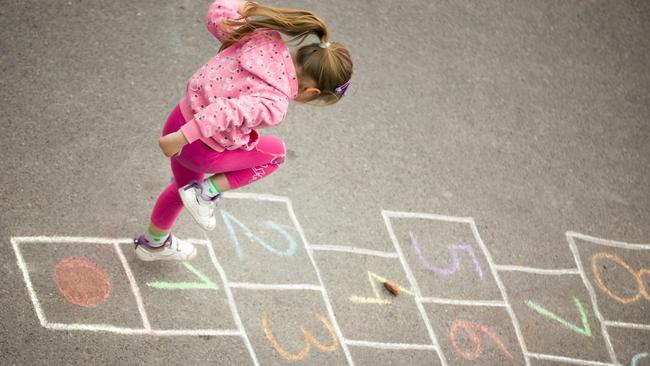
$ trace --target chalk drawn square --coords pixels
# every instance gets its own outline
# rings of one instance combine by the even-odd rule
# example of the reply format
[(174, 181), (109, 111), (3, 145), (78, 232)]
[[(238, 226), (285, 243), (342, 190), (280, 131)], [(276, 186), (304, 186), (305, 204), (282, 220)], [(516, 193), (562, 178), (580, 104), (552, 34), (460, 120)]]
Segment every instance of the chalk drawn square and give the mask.
[(320, 291), (302, 290), (252, 290), (234, 288), (233, 293), (244, 327), (249, 338), (258, 360), (264, 360), (263, 365), (347, 365), (345, 355), (335, 331), (332, 320), (329, 316), (322, 295)]
[[(33, 289), (32, 300), (37, 312), (42, 312), (41, 326), (53, 329), (79, 329), (96, 330), (114, 327), (123, 328), (142, 328), (143, 324), (137, 309), (137, 304), (131, 287), (113, 243), (109, 241), (95, 243), (79, 241), (74, 238), (65, 238), (58, 240), (52, 240), (46, 237), (31, 238), (12, 238), (17, 257), (24, 263), (23, 273), (28, 287)], [(92, 272), (87, 272), (88, 268), (92, 268)]]
[(507, 290), (510, 305), (518, 321), (528, 352), (607, 363), (613, 361), (607, 350), (607, 343), (601, 330), (601, 325), (594, 312), (589, 294), (578, 274), (543, 274), (512, 271), (500, 272), (500, 276)]
[(488, 366), (525, 365), (525, 359), (509, 314), (504, 306), (487, 306), (426, 303), (424, 307), (448, 364), (453, 365), (474, 365), (478, 364)]
[[(432, 341), (428, 335), (426, 327), (415, 302), (414, 296), (399, 259), (329, 251), (315, 251), (314, 255), (342, 332), (347, 339), (394, 343), (426, 344), (431, 345)], [(392, 296), (384, 287), (382, 282), (388, 279), (403, 288), (397, 297)]]
[(375, 348), (350, 346), (350, 352), (356, 366), (368, 366), (389, 365), (394, 366), (401, 365), (405, 366), (418, 365), (434, 366), (441, 365), (440, 358), (435, 350), (405, 349), (381, 349)]
[[(150, 324), (153, 329), (178, 330), (236, 329), (229, 307), (223, 283), (211, 260), (207, 246), (194, 243), (198, 254), (193, 260), (185, 262), (165, 261), (144, 262), (139, 260), (133, 255), (125, 255), (128, 261), (134, 276), (137, 281)], [(123, 250), (127, 252), (129, 246), (124, 246)]]
[[(621, 364), (625, 365), (646, 366), (650, 365), (650, 329), (634, 329), (614, 327), (608, 327), (608, 331), (617, 359)], [(636, 364), (632, 362), (636, 360)]]
[(407, 265), (412, 273), (423, 298), (428, 297), (467, 300), (502, 300), (501, 294), (492, 273), (484, 252), (481, 247), (482, 243), (472, 219), (447, 217), (435, 215), (402, 213), (386, 214), (389, 232), (402, 253)]
[(579, 234), (568, 234), (567, 238), (588, 286), (595, 296), (598, 309), (605, 321), (645, 325), (650, 330), (650, 245), (634, 245), (590, 237)]
[(216, 229), (206, 233), (212, 242), (219, 261), (223, 267), (229, 282), (239, 282), (277, 284), (319, 284), (318, 279), (305, 248), (297, 222), (292, 214), (289, 201), (283, 198), (267, 199), (232, 198), (237, 196), (230, 194), (231, 199), (224, 199), (216, 213), (218, 222)]

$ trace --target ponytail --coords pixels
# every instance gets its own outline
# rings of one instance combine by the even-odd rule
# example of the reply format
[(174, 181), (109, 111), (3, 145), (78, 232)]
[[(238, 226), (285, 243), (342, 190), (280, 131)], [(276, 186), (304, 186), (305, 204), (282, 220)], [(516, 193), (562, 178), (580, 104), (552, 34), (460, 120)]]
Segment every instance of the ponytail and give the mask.
[(352, 75), (352, 62), (349, 52), (345, 46), (337, 42), (329, 43), (329, 30), (323, 21), (313, 13), (305, 10), (275, 7), (248, 1), (241, 12), (242, 18), (224, 20), (220, 26), (228, 28), (229, 38), (221, 45), (221, 51), (238, 42), (247, 39), (254, 32), (261, 29), (272, 29), (291, 37), (291, 42), (296, 41), (299, 46), (312, 32), (318, 37), (321, 42), (299, 47), (297, 54), (297, 63), (303, 68), (303, 73), (315, 81), (321, 92), (315, 99), (326, 105), (335, 103), (344, 95)]
[(225, 49), (235, 43), (248, 37), (255, 31), (259, 29), (274, 29), (288, 36), (293, 37), (290, 41), (295, 41), (299, 44), (312, 33), (318, 36), (321, 42), (326, 42), (329, 36), (329, 32), (323, 21), (313, 13), (308, 11), (296, 9), (275, 7), (248, 1), (242, 11), (242, 17), (238, 19), (228, 19), (223, 21), (223, 24), (231, 29), (228, 32), (230, 36), (221, 46), (220, 51)]

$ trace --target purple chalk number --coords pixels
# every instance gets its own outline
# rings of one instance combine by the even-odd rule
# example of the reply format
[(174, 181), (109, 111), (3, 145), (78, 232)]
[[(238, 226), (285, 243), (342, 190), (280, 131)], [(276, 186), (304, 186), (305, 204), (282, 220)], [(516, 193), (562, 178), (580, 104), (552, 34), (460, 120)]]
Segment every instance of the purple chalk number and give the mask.
[(435, 273), (446, 277), (457, 273), (461, 268), (459, 253), (463, 251), (467, 252), (471, 258), (472, 261), (481, 281), (484, 281), (484, 273), (480, 264), (471, 245), (463, 244), (455, 244), (449, 245), (449, 251), (452, 258), (452, 264), (448, 267), (439, 267), (432, 264), (424, 257), (421, 246), (418, 242), (413, 232), (409, 232), (412, 245), (416, 252), (419, 259), (423, 266)]

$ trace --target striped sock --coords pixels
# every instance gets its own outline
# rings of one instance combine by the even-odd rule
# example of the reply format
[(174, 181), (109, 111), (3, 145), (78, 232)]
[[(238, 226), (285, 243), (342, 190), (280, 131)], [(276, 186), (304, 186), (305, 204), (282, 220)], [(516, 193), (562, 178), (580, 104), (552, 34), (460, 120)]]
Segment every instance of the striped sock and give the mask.
[(170, 231), (166, 231), (154, 232), (150, 229), (149, 228), (145, 234), (145, 238), (149, 241), (149, 245), (154, 247), (161, 246), (163, 245), (165, 240), (169, 235)]

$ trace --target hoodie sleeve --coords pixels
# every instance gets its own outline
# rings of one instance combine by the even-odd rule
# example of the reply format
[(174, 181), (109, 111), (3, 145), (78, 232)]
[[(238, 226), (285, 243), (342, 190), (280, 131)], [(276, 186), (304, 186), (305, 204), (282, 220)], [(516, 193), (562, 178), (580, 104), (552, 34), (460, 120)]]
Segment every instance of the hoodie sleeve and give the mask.
[(205, 19), (205, 23), (209, 31), (222, 43), (229, 37), (228, 33), (223, 31), (220, 27), (222, 21), (226, 19), (235, 19), (240, 17), (238, 10), (238, 5), (237, 0), (215, 0), (209, 7)]
[(288, 97), (268, 85), (268, 89), (249, 95), (241, 95), (235, 98), (219, 97), (215, 98), (207, 107), (195, 114), (193, 119), (184, 124), (180, 129), (190, 144), (201, 137), (207, 138), (232, 128), (238, 128), (245, 132), (255, 129), (270, 127), (280, 124), (285, 117), (288, 106)]

